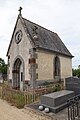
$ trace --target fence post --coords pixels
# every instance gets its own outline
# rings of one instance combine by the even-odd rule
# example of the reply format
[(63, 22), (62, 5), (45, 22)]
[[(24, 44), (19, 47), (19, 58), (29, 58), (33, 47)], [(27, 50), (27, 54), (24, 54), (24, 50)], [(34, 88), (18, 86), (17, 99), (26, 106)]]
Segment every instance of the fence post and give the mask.
[(69, 100), (67, 101), (68, 107), (68, 120), (70, 120), (70, 101)]
[(25, 106), (27, 103), (27, 95), (25, 93)]
[(1, 86), (0, 88), (1, 100), (3, 96), (3, 91)]

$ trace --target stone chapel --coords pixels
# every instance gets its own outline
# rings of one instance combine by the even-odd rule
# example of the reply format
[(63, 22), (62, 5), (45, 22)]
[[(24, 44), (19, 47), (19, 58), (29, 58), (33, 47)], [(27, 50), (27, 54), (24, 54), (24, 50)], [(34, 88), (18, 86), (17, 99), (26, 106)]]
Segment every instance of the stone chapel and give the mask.
[(72, 55), (66, 47), (60, 38), (57, 33), (51, 31), (41, 26), (26, 19), (22, 17), (21, 10), (22, 8), (20, 7), (19, 13), (13, 32), (10, 43), (8, 49), (7, 53), (8, 61), (8, 81), (14, 89), (20, 89), (22, 92), (26, 87), (24, 86), (29, 86), (34, 87), (42, 84), (46, 81), (50, 82), (54, 82), (58, 80), (67, 78), (68, 77), (72, 76)]

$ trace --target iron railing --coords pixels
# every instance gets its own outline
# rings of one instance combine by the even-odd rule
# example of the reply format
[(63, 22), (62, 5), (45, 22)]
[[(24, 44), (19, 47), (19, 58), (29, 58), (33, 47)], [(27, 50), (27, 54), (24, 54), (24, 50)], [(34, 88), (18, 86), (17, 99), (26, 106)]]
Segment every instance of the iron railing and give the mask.
[(68, 109), (68, 120), (80, 120), (80, 95), (78, 95), (72, 98), (67, 101)]

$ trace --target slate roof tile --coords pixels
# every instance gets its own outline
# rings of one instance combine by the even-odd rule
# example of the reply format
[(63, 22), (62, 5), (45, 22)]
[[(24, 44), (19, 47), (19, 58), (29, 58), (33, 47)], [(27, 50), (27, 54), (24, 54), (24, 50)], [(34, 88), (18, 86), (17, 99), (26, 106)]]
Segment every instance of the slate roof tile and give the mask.
[[(74, 57), (72, 55), (62, 41), (59, 36), (55, 33), (45, 28), (40, 26), (40, 25), (34, 23), (24, 18), (23, 19), (25, 23), (27, 28), (27, 32), (28, 32), (31, 38), (35, 45), (36, 48), (36, 40), (34, 39), (33, 38), (35, 34), (38, 38), (38, 47), (41, 48), (48, 50), (52, 50), (50, 51), (55, 52), (62, 54), (72, 57)], [(34, 28), (36, 28), (35, 32), (34, 29)]]

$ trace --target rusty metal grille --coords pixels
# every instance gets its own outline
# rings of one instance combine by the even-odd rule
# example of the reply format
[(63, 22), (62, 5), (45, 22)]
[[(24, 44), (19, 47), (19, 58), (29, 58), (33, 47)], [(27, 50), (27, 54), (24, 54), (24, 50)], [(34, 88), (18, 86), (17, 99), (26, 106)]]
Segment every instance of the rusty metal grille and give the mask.
[(80, 120), (80, 95), (78, 95), (72, 98), (67, 101), (68, 109), (68, 120)]

